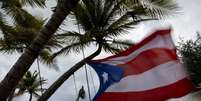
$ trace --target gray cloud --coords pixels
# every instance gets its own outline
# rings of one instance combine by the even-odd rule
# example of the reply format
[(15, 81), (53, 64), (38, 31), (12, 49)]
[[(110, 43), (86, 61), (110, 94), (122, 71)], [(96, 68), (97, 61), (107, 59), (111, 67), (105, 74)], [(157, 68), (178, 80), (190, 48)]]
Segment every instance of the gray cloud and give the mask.
[[(201, 11), (200, 7), (201, 1), (199, 0), (179, 0), (176, 2), (178, 2), (181, 8), (182, 13), (177, 15), (177, 16), (164, 21), (160, 21), (160, 23), (152, 22), (140, 24), (141, 25), (137, 27), (137, 29), (131, 31), (132, 34), (124, 36), (124, 38), (133, 38), (132, 40), (136, 42), (140, 40), (149, 33), (149, 31), (159, 27), (162, 26), (172, 25), (174, 29), (174, 33), (173, 34), (175, 42), (179, 42), (179, 37), (181, 37), (185, 39), (189, 39), (195, 37), (195, 33), (193, 32), (200, 31), (201, 31), (201, 24), (199, 20), (200, 17), (201, 19)], [(47, 88), (50, 85), (61, 75), (73, 65), (77, 62), (82, 59), (82, 55), (72, 54), (71, 54), (67, 56), (62, 56), (57, 59), (58, 60), (58, 64), (60, 68), (60, 71), (56, 71), (52, 69), (50, 69), (46, 66), (41, 64), (41, 68), (42, 76), (48, 79), (48, 83), (45, 87)], [(64, 83), (50, 99), (49, 101), (74, 101), (77, 95), (76, 94), (73, 79), (72, 77)], [(19, 56), (20, 55), (8, 55), (2, 54), (4, 55), (0, 55), (0, 80), (3, 80), (2, 79), (9, 70), (10, 68), (15, 62)], [(48, 8), (46, 9), (33, 9), (29, 7), (26, 8), (31, 11), (34, 15), (44, 17), (48, 17), (52, 14), (50, 6), (51, 7), (53, 7), (57, 4), (52, 0), (48, 2)], [(76, 83), (78, 88), (82, 88), (81, 87), (83, 84), (87, 92), (87, 89), (84, 71), (83, 69), (82, 69), (75, 73), (76, 77)], [(24, 95), (15, 99), (17, 101), (27, 101), (28, 95)], [(95, 79), (96, 91), (98, 88), (98, 84), (99, 84), (97, 75), (93, 71), (94, 81)], [(173, 101), (184, 101), (184, 99), (188, 101), (192, 98), (189, 96), (184, 96), (186, 97), (175, 100), (170, 100)], [(86, 54), (91, 54), (95, 49), (95, 47), (92, 47), (92, 50), (88, 49)], [(31, 68), (32, 71), (36, 70), (36, 64), (35, 62)], [(97, 58), (101, 58), (107, 56), (105, 55), (107, 54), (103, 53)], [(92, 85), (91, 84), (91, 91), (94, 97), (94, 93)], [(88, 101), (88, 99), (86, 99), (82, 101)], [(155, 24), (153, 27), (153, 23)]]

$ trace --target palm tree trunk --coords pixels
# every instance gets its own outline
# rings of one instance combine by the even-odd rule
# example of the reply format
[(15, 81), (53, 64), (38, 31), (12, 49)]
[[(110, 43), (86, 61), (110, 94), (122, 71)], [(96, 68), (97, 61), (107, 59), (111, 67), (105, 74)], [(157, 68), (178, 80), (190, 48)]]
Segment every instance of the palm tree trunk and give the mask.
[(32, 101), (32, 93), (29, 93), (30, 95), (29, 101)]
[(74, 72), (78, 70), (85, 64), (87, 60), (91, 60), (92, 59), (98, 55), (100, 54), (102, 46), (100, 45), (97, 51), (92, 54), (79, 62), (76, 64), (71, 68), (67, 71), (54, 82), (41, 96), (37, 101), (47, 101), (52, 94), (68, 79), (71, 75), (73, 75)]
[(34, 61), (38, 56), (40, 52), (51, 37), (56, 31), (65, 19), (66, 17), (70, 12), (76, 5), (78, 1), (79, 0), (57, 0), (59, 1), (63, 1), (62, 3), (60, 2), (57, 5), (56, 10), (46, 25), (40, 30), (38, 35), (34, 40), (32, 43), (19, 58), (17, 61), (10, 70), (0, 84), (0, 97), (1, 101), (6, 101), (7, 98), (11, 92), (15, 87), (21, 79), (26, 72), (30, 67)]
[(16, 88), (14, 88), (11, 92), (9, 96), (8, 95), (8, 100), (6, 101), (12, 101), (13, 99)]

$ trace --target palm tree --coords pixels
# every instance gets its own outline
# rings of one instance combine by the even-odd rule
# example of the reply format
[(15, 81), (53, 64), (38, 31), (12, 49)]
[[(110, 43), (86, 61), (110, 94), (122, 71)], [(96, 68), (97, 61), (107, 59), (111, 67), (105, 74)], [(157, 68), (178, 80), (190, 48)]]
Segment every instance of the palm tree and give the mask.
[[(0, 38), (0, 51), (2, 51), (6, 53), (13, 53), (16, 51), (22, 53), (24, 49), (28, 47), (33, 39), (37, 36), (37, 32), (42, 28), (45, 20), (43, 20), (33, 16), (21, 7), (25, 6), (29, 6), (36, 7), (34, 6), (43, 7), (41, 8), (45, 7), (45, 0), (1, 0), (0, 3), (1, 3), (0, 20), (0, 28), (4, 37)], [(43, 62), (47, 62), (48, 56), (50, 56), (49, 49), (50, 51), (50, 46), (55, 48), (59, 46), (58, 42), (54, 39), (56, 38), (52, 38), (48, 43), (45, 50), (43, 50), (40, 54), (40, 58)], [(9, 21), (9, 24), (6, 18), (8, 18), (8, 17), (13, 19), (13, 21)]]
[[(40, 18), (35, 17), (28, 13), (27, 14), (26, 16), (29, 16), (30, 19), (24, 20), (24, 24), (28, 25), (26, 26), (22, 24), (14, 23), (10, 32), (5, 34), (3, 33), (1, 34), (5, 35), (1, 38), (0, 39), (0, 52), (11, 54), (13, 54), (17, 52), (19, 53), (23, 53), (24, 49), (25, 49), (29, 46), (31, 42), (37, 35), (37, 33), (43, 25), (45, 21)], [(64, 39), (60, 38), (58, 41), (54, 35), (48, 42), (44, 49), (40, 52), (37, 62), (40, 60), (40, 62), (44, 63), (49, 66), (52, 67), (54, 67), (54, 69), (57, 69), (57, 67), (55, 63), (55, 61), (49, 61), (50, 55), (53, 48), (58, 48), (62, 46), (60, 44), (63, 42), (59, 41)], [(13, 93), (11, 93), (8, 99), (10, 101), (12, 100)], [(30, 20), (34, 22), (29, 24)], [(38, 63), (38, 69), (40, 68)], [(40, 73), (40, 70), (38, 70), (39, 72)], [(13, 91), (14, 92), (15, 88)], [(40, 78), (40, 74), (39, 75)]]
[[(23, 53), (12, 67), (11, 69), (0, 83), (0, 94), (1, 92), (0, 99), (3, 101), (5, 101), (9, 95), (15, 87), (26, 72), (27, 72), (31, 65), (38, 56), (39, 54), (55, 32), (56, 32), (59, 27), (65, 19), (68, 14), (73, 10), (79, 0), (58, 0), (58, 2), (55, 11), (52, 16), (46, 24), (40, 30), (37, 35), (26, 50)], [(25, 1), (30, 2), (35, 1), (33, 0), (27, 0)], [(24, 1), (26, 0), (22, 0)]]
[[(1, 8), (0, 13), (0, 28), (3, 33), (3, 34), (7, 34), (8, 32), (12, 32), (11, 20), (10, 22), (9, 20), (9, 24), (7, 20), (8, 17), (13, 19), (14, 23), (19, 23), (17, 24), (23, 25), (29, 27), (29, 25), (31, 25), (35, 24), (31, 19), (30, 21), (31, 15), (30, 17), (27, 11), (23, 9), (23, 6), (28, 5), (32, 6), (45, 7), (45, 0), (0, 0), (0, 4)], [(24, 22), (27, 20), (29, 19), (29, 24)]]
[[(40, 18), (32, 16), (31, 14), (27, 13), (26, 16), (29, 16), (29, 19), (23, 21), (23, 23), (14, 23), (14, 24), (10, 30), (13, 30), (6, 33), (7, 34), (2, 33), (3, 35), (2, 39), (1, 37), (0, 40), (0, 52), (12, 54), (17, 52), (19, 53), (23, 53), (26, 48), (28, 48), (31, 43), (37, 35), (39, 33), (37, 33), (42, 27), (45, 21)], [(50, 63), (51, 65), (55, 63), (53, 62), (49, 62), (49, 58), (51, 54), (52, 49), (61, 47), (61, 44), (62, 42), (58, 40), (53, 36), (48, 42), (46, 46), (45, 44), (45, 47), (39, 55), (40, 56), (39, 59), (42, 60), (40, 61), (49, 65)], [(34, 22), (29, 24), (30, 20)]]
[[(43, 25), (45, 20), (43, 20), (40, 18), (35, 17), (28, 13), (27, 14), (26, 16), (30, 16), (28, 17), (31, 18), (23, 21), (25, 25), (20, 24), (16, 23), (14, 23), (14, 24), (10, 30), (13, 30), (6, 33), (7, 34), (1, 33), (4, 35), (1, 39), (0, 37), (0, 52), (11, 54), (17, 53), (16, 52), (21, 54), (30, 44), (33, 39), (37, 36), (37, 33)], [(50, 55), (51, 57), (51, 52), (53, 48), (57, 48), (61, 47), (60, 43), (62, 42), (58, 41), (55, 37), (52, 37), (48, 42), (44, 49), (41, 51), (37, 60), (37, 64), (39, 61), (47, 65), (49, 66), (47, 67), (53, 67), (54, 69), (58, 69), (56, 64), (55, 61), (49, 61)], [(13, 94), (14, 93), (11, 93), (8, 99), (8, 101), (11, 101), (12, 99)], [(29, 24), (30, 20), (34, 22)], [(38, 69), (40, 69), (39, 64), (38, 65)], [(39, 73), (39, 78), (41, 78), (40, 75)], [(13, 89), (13, 92), (14, 92), (15, 89)], [(40, 74), (40, 70), (38, 70), (39, 72)], [(28, 26), (25, 26), (26, 25)]]
[[(24, 50), (25, 49), (29, 46), (31, 42), (37, 35), (37, 33), (43, 25), (45, 21), (40, 18), (35, 17), (28, 13), (27, 12), (27, 17), (28, 15), (30, 19), (24, 20), (24, 24), (28, 25), (26, 26), (16, 23), (14, 23), (10, 32), (5, 34), (3, 33), (1, 34), (5, 35), (1, 38), (0, 39), (0, 52), (11, 54), (13, 54), (17, 52), (21, 54)], [(40, 53), (37, 62), (39, 62), (38, 60), (43, 63), (49, 66), (50, 67), (54, 67), (54, 69), (58, 69), (56, 64), (55, 61), (49, 61), (49, 57), (50, 59), (52, 49), (61, 47), (60, 43), (61, 44), (62, 42), (60, 41), (58, 41), (63, 39), (61, 38), (58, 40), (53, 36), (48, 42), (44, 49)], [(13, 93), (11, 93), (8, 99), (8, 101), (11, 101), (13, 96)], [(30, 20), (34, 22), (34, 23), (29, 24)], [(40, 68), (38, 63), (38, 69)], [(39, 72), (40, 73), (40, 70), (38, 70)], [(13, 91), (14, 92), (15, 88)], [(39, 75), (40, 78), (40, 74)]]
[[(10, 53), (16, 50), (19, 52), (22, 52), (23, 48), (27, 47), (28, 43), (32, 43), (31, 42), (34, 38), (37, 35), (33, 35), (37, 32), (35, 31), (39, 31), (42, 26), (43, 22), (38, 19), (37, 19), (25, 10), (24, 11), (23, 6), (30, 6), (35, 7), (33, 6), (43, 7), (41, 8), (45, 7), (45, 0), (5, 0), (1, 0), (0, 3), (1, 3), (0, 22), (0, 28), (2, 32), (1, 34), (3, 34), (3, 38), (1, 38), (1, 51), (9, 52)], [(10, 18), (14, 20), (13, 21), (9, 21), (9, 24), (6, 18)], [(44, 51), (43, 54), (48, 52)], [(29, 42), (27, 41), (28, 39), (29, 41)], [(24, 39), (27, 38), (26, 40)], [(19, 38), (20, 37), (22, 38)], [(24, 42), (25, 41), (27, 42)]]
[[(0, 38), (0, 52), (11, 54), (17, 53), (15, 52), (21, 53), (25, 50), (24, 49), (28, 47), (28, 46), (34, 38), (41, 27), (43, 26), (44, 20), (41, 19), (33, 16), (28, 13), (27, 14), (29, 17), (30, 15), (31, 20), (35, 22), (34, 24), (29, 24), (29, 26), (21, 26), (21, 24), (15, 23), (12, 27), (12, 31), (6, 34), (2, 33), (4, 36)], [(49, 59), (52, 48), (56, 48), (61, 47), (60, 44), (61, 43), (54, 38), (56, 37), (52, 37), (49, 41), (48, 43), (39, 55), (40, 57), (38, 58), (37, 62), (39, 62), (38, 60), (40, 60), (40, 62), (44, 63), (51, 67), (57, 67), (54, 61), (50, 62)], [(12, 99), (13, 94), (15, 89), (13, 89), (13, 91), (10, 95), (8, 99), (8, 101), (11, 101)], [(29, 22), (30, 19), (24, 21), (25, 24)], [(38, 68), (38, 69), (40, 68), (38, 63)], [(58, 68), (53, 68), (56, 69)], [(39, 72), (40, 73), (40, 69)], [(39, 75), (40, 78), (40, 74)], [(51, 65), (53, 66), (50, 66)]]
[[(78, 25), (82, 31), (82, 33), (74, 31), (68, 31), (65, 33), (57, 35), (57, 37), (66, 37), (66, 47), (65, 47), (53, 55), (52, 58), (64, 53), (67, 54), (72, 51), (76, 52), (80, 52), (85, 48), (91, 45), (94, 45), (98, 47), (98, 50), (91, 55), (82, 60), (76, 64), (67, 71), (52, 84), (37, 101), (46, 101), (73, 73), (79, 69), (88, 61), (92, 59), (98, 55), (103, 50), (107, 52), (114, 53), (118, 53), (123, 50), (127, 49), (132, 43), (127, 40), (119, 40), (115, 38), (121, 35), (126, 34), (128, 30), (132, 28), (140, 22), (150, 20), (157, 19), (169, 13), (173, 9), (169, 9), (168, 7), (172, 8), (177, 6), (169, 0), (146, 0), (150, 2), (136, 2), (132, 5), (124, 5), (126, 4), (125, 0), (117, 0), (113, 1), (107, 0), (84, 0), (80, 1), (73, 13), (73, 15), (76, 20)], [(162, 1), (168, 2), (167, 4), (163, 2)]]
[(33, 73), (32, 74), (29, 70), (18, 84), (16, 88), (17, 92), (18, 93), (14, 93), (14, 96), (19, 96), (25, 93), (28, 93), (30, 96), (29, 101), (33, 100), (32, 99), (33, 94), (36, 98), (37, 97), (39, 96), (38, 92), (43, 91), (46, 89), (42, 89), (40, 88), (40, 84), (42, 81), (42, 84), (45, 84), (45, 80), (43, 80), (43, 78), (41, 82), (40, 79), (38, 79), (38, 73), (36, 71)]

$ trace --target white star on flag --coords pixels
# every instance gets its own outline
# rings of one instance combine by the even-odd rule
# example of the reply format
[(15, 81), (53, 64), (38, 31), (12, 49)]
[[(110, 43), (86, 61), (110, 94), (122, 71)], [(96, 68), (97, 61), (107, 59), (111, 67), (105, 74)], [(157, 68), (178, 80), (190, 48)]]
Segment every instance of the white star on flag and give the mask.
[(104, 83), (106, 83), (107, 80), (108, 82), (108, 75), (105, 71), (102, 75)]

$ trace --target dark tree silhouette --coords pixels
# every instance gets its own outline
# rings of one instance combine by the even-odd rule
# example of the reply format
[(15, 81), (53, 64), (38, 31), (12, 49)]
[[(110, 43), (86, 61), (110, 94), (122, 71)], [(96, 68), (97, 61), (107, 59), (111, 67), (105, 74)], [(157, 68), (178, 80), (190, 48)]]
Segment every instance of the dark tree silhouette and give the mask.
[(197, 35), (196, 40), (192, 40), (192, 39), (185, 42), (184, 41), (180, 42), (179, 47), (178, 45), (178, 50), (181, 57), (182, 62), (183, 62), (190, 77), (190, 78), (195, 86), (200, 86), (201, 82), (201, 37), (199, 33), (197, 33)]

